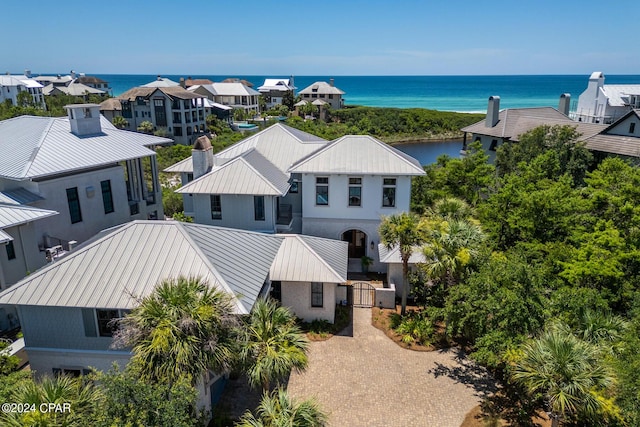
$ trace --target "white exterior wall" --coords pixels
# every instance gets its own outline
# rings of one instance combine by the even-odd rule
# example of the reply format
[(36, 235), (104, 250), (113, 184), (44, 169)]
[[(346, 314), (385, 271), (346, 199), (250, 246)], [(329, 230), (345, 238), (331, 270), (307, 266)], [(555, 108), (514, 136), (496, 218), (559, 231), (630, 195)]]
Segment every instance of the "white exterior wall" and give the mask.
[[(342, 236), (345, 231), (354, 229), (362, 231), (366, 234), (367, 240), (365, 247), (367, 256), (375, 260), (369, 267), (369, 271), (377, 271), (379, 272), (386, 271), (386, 264), (380, 263), (378, 254), (377, 245), (380, 241), (378, 231), (380, 223), (380, 219), (372, 220), (349, 219), (304, 218), (302, 225), (302, 234), (333, 239), (338, 240), (342, 240)], [(374, 243), (374, 249), (370, 248), (372, 240)], [(358, 271), (361, 269), (359, 261), (357, 267)]]
[[(13, 105), (17, 105), (17, 96), (19, 92), (20, 94), (19, 86), (8, 86), (0, 85), (0, 102), (4, 102), (6, 100), (10, 100)], [(21, 86), (22, 90), (27, 90), (22, 86)]]
[[(467, 141), (467, 146), (479, 139), (482, 145), (483, 150), (489, 156), (488, 163), (495, 163), (496, 156), (496, 152), (497, 148), (501, 146), (505, 141), (501, 138), (491, 136), (475, 134), (471, 134), (471, 139)], [(496, 140), (495, 150), (490, 149), (494, 140)]]
[(335, 318), (336, 292), (337, 283), (323, 283), (323, 307), (311, 307), (311, 282), (282, 282), (281, 284), (282, 305), (290, 307), (296, 316), (308, 322), (318, 319), (323, 319), (333, 323)]
[[(84, 241), (106, 228), (129, 221), (130, 215), (126, 189), (122, 167), (118, 166), (112, 168), (78, 174), (45, 181), (39, 183), (39, 194), (45, 199), (34, 204), (38, 207), (57, 211), (59, 215), (43, 219), (35, 224), (38, 238), (39, 240), (45, 233), (52, 237), (68, 240)], [(71, 225), (66, 189), (77, 187), (82, 217), (82, 221)], [(110, 180), (115, 211), (105, 215), (100, 182), (104, 180)], [(91, 187), (94, 191), (91, 196)]]
[[(342, 175), (302, 174), (302, 181), (303, 197), (302, 204), (303, 218), (322, 218), (345, 219), (380, 220), (381, 215), (391, 215), (409, 210), (411, 193), (411, 176), (394, 176), (348, 175)], [(360, 207), (349, 207), (348, 202), (348, 181), (350, 177), (362, 177), (362, 198)], [(396, 178), (396, 200), (395, 207), (382, 207), (383, 178)], [(316, 206), (316, 177), (324, 177), (329, 176), (329, 205)]]
[[(401, 296), (402, 292), (403, 284), (403, 278), (402, 263), (392, 263), (388, 264), (387, 271), (387, 280), (390, 285), (393, 284), (395, 285), (396, 295)], [(413, 264), (409, 264), (409, 271), (414, 272), (418, 269), (417, 265)]]
[(2, 230), (14, 238), (13, 242), (16, 258), (9, 260), (7, 256), (5, 245), (0, 245), (0, 268), (3, 273), (5, 285), (11, 285), (17, 282), (29, 274), (46, 264), (45, 252), (39, 252), (38, 243), (34, 227), (35, 222), (33, 222)]
[(274, 233), (276, 229), (275, 220), (275, 201), (273, 196), (264, 196), (265, 208), (265, 221), (255, 221), (254, 210), (254, 195), (221, 195), (222, 220), (215, 220), (211, 218), (211, 210), (210, 195), (206, 194), (193, 194), (193, 201), (194, 223), (211, 225), (255, 231)]

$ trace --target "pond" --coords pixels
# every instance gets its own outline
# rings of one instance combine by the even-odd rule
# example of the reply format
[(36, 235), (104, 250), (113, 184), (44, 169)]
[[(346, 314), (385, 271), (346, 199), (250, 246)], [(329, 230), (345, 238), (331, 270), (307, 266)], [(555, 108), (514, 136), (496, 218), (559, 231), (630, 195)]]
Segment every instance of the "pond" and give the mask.
[(456, 140), (426, 141), (394, 144), (393, 147), (415, 158), (423, 165), (434, 164), (439, 156), (445, 154), (454, 158), (459, 158), (462, 147), (462, 142), (461, 138)]

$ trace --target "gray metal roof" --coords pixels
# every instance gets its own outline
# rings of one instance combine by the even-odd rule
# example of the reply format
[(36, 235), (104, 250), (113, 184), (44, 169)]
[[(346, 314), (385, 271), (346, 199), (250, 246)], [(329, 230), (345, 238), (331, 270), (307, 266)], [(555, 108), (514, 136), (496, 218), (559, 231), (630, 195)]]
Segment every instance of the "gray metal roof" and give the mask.
[(193, 173), (193, 165), (192, 156), (185, 159), (168, 167), (163, 170), (164, 172), (173, 173)]
[(358, 135), (347, 135), (334, 141), (307, 157), (301, 160), (290, 168), (288, 172), (303, 173), (352, 173), (386, 175), (425, 175), (424, 169), (417, 160), (382, 142), (370, 136)]
[(268, 195), (281, 196), (287, 193), (289, 187), (288, 176), (278, 169), (254, 149), (219, 166), (215, 167), (208, 173), (194, 180), (177, 190), (178, 193), (201, 194), (234, 194), (257, 195)]
[(42, 209), (26, 206), (11, 204), (0, 204), (0, 229), (4, 229), (26, 223), (58, 214), (59, 213), (55, 211)]
[(143, 85), (140, 87), (153, 87), (155, 88), (160, 87), (164, 88), (168, 87), (172, 87), (179, 86), (179, 83), (171, 80), (167, 78), (165, 78), (158, 76), (156, 80), (153, 81)]
[(17, 189), (5, 190), (0, 193), (0, 203), (15, 204), (28, 204), (43, 200), (45, 199), (39, 195), (32, 192), (24, 188), (15, 188)]
[[(400, 256), (399, 246), (395, 246), (390, 250), (383, 244), (378, 244), (378, 249), (379, 259), (381, 263), (390, 263), (399, 264), (403, 262)], [(413, 247), (412, 253), (409, 259), (409, 263), (412, 264), (425, 263), (426, 261), (421, 247), (415, 246), (417, 247)]]
[(229, 159), (234, 158), (254, 148), (268, 160), (284, 172), (293, 164), (305, 156), (313, 152), (326, 145), (329, 142), (321, 138), (279, 123), (278, 123), (239, 142), (216, 154), (216, 157), (223, 159)]
[(75, 251), (25, 278), (0, 294), (0, 304), (43, 306), (132, 309), (137, 305), (136, 299), (149, 295), (161, 280), (181, 276), (202, 278), (210, 284), (236, 296), (236, 312), (248, 314), (268, 275), (270, 266), (279, 249), (282, 239), (276, 236), (239, 230), (170, 221), (136, 221), (105, 231)]
[(629, 95), (640, 95), (640, 84), (616, 84), (612, 85), (603, 85), (602, 90), (608, 98), (609, 105), (621, 107), (629, 104)]
[(8, 242), (13, 240), (13, 239), (10, 235), (5, 232), (1, 230), (0, 231), (0, 244), (8, 243)]
[(205, 89), (214, 96), (247, 96), (260, 95), (259, 92), (238, 82), (218, 82), (209, 84), (192, 86), (187, 90), (193, 91), (200, 87)]
[(299, 92), (299, 94), (314, 94), (312, 93), (321, 94), (326, 94), (343, 95), (345, 92), (341, 90), (334, 86), (332, 86), (328, 83), (323, 81), (318, 81), (308, 86)]
[[(270, 270), (270, 280), (285, 281), (341, 283), (346, 282), (348, 258), (348, 242), (297, 235), (278, 235), (285, 237), (283, 242)], [(319, 252), (329, 256), (325, 259)]]
[(26, 116), (0, 121), (0, 149), (5, 155), (0, 158), (0, 176), (17, 180), (41, 177), (113, 164), (125, 160), (156, 155), (145, 146), (161, 145), (173, 142), (169, 139), (116, 129), (106, 118), (101, 117), (102, 133), (80, 137), (71, 133), (69, 119), (65, 117), (58, 118)]

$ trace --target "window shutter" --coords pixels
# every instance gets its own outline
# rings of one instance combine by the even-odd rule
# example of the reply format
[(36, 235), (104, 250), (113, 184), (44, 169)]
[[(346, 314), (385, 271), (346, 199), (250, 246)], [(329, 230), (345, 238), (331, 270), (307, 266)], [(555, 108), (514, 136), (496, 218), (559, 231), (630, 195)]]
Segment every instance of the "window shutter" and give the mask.
[(82, 311), (82, 315), (85, 333), (85, 337), (97, 337), (97, 333), (95, 321), (95, 314), (93, 309), (83, 308)]

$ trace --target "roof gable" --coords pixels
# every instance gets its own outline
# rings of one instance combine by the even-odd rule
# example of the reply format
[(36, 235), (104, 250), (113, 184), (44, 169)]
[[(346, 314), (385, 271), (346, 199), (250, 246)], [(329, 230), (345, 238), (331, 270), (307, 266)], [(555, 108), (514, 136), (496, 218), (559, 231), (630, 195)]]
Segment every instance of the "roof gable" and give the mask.
[[(270, 280), (285, 281), (341, 283), (346, 281), (348, 243), (335, 240), (316, 238), (310, 236), (292, 235), (280, 235), (286, 238), (281, 246), (270, 270)], [(325, 255), (334, 252), (327, 260), (318, 251)]]
[(177, 193), (200, 194), (235, 194), (280, 196), (285, 194), (288, 189), (288, 177), (281, 172), (256, 152), (252, 152), (251, 155), (240, 156), (220, 166), (214, 167), (211, 171), (178, 189)]
[(290, 172), (301, 173), (353, 173), (383, 175), (425, 175), (424, 170), (417, 160), (370, 136), (360, 135), (348, 135), (334, 141), (293, 165), (289, 170)]

